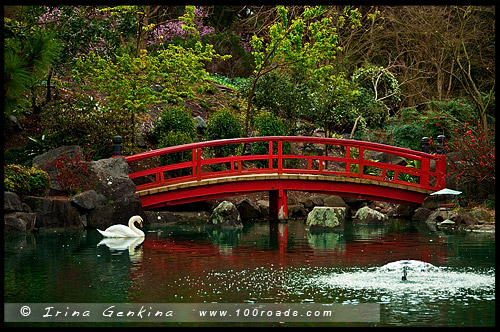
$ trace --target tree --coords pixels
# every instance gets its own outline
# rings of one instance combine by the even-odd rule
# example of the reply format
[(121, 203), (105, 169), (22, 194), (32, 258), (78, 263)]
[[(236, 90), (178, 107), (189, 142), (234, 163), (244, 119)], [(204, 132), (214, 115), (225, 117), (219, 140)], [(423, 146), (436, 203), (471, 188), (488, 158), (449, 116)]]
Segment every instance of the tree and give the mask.
[[(341, 49), (338, 45), (338, 36), (333, 18), (327, 14), (326, 8), (321, 6), (313, 7), (305, 6), (300, 12), (289, 18), (287, 7), (277, 6), (276, 11), (278, 17), (277, 21), (265, 29), (265, 35), (261, 37), (254, 35), (251, 41), (255, 65), (251, 87), (248, 94), (245, 116), (245, 131), (248, 136), (253, 101), (257, 84), (260, 78), (269, 73), (276, 70), (286, 71), (293, 77), (305, 78), (310, 77), (320, 77), (333, 73), (333, 67), (331, 62)], [(355, 23), (357, 19), (356, 10), (346, 9), (345, 15)]]
[[(207, 77), (208, 73), (204, 68), (205, 64), (215, 58), (226, 58), (218, 55), (210, 44), (204, 44), (199, 40), (194, 40), (191, 47), (184, 47), (180, 45), (168, 44), (150, 55), (146, 49), (141, 50), (139, 56), (135, 56), (125, 51), (119, 52), (113, 56), (101, 56), (93, 52), (89, 53), (78, 58), (74, 72), (74, 78), (77, 83), (82, 85), (84, 89), (99, 91), (103, 96), (102, 102), (108, 111), (116, 112), (116, 116), (130, 118), (130, 125), (124, 134), (124, 148), (131, 148), (133, 141), (137, 116), (145, 113), (150, 105), (162, 103), (180, 103), (184, 98), (194, 96), (192, 86)], [(182, 27), (189, 32), (193, 28), (191, 24), (187, 24)], [(187, 13), (194, 14), (189, 9)]]
[(15, 22), (11, 20), (6, 20), (6, 26), (10, 35), (5, 41), (4, 76), (4, 90), (6, 114), (10, 114), (14, 109), (25, 101), (26, 96), (29, 96), (32, 111), (39, 112), (40, 106), (37, 101), (38, 92), (43, 80), (47, 79), (50, 75), (52, 67), (56, 62), (60, 53), (60, 44), (53, 33), (35, 26), (31, 26), (22, 22)]

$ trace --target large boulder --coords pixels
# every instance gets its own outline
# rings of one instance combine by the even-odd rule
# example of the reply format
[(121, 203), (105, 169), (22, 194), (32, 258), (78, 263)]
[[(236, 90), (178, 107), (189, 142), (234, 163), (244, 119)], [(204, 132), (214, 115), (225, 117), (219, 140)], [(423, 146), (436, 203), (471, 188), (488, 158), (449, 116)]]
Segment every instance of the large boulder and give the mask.
[(470, 215), (475, 218), (481, 221), (488, 221), (491, 217), (490, 213), (482, 209), (478, 208), (469, 212)]
[(17, 231), (22, 232), (32, 231), (35, 226), (36, 218), (36, 214), (32, 213), (31, 208), (21, 201), (17, 194), (12, 192), (4, 192), (4, 232), (13, 232)]
[(36, 217), (36, 221), (35, 228), (78, 228), (82, 227), (82, 222), (77, 208), (73, 206), (69, 200), (56, 198), (28, 196), (24, 198), (24, 202), (31, 208)]
[(72, 197), (71, 202), (84, 213), (89, 210), (91, 210), (101, 206), (105, 205), (108, 199), (103, 195), (98, 193), (94, 190), (87, 190)]
[(19, 197), (16, 193), (5, 191), (4, 192), (4, 213), (14, 212), (19, 211), (23, 211), (23, 208), (22, 203)]
[(49, 174), (50, 178), (50, 186), (46, 194), (49, 195), (59, 195), (64, 193), (65, 189), (58, 180), (58, 169), (54, 166), (53, 162), (58, 159), (62, 158), (66, 158), (74, 160), (78, 156), (82, 160), (84, 160), (84, 157), (80, 147), (75, 145), (70, 146), (62, 146), (42, 154), (34, 157), (32, 163), (33, 166), (39, 169), (45, 170)]
[(241, 219), (244, 220), (252, 220), (259, 219), (263, 217), (263, 214), (258, 206), (256, 205), (247, 198), (246, 198), (239, 202), (236, 206), (240, 214)]
[(146, 219), (146, 216), (143, 212), (141, 202), (138, 195), (134, 193), (128, 193), (117, 199), (109, 202), (106, 205), (97, 207), (89, 211), (87, 215), (87, 226), (94, 228), (104, 229), (114, 224), (121, 224), (128, 225), (128, 222), (131, 216), (139, 215)]
[(327, 196), (329, 197), (324, 198), (324, 205), (328, 207), (347, 207), (347, 205), (342, 197), (334, 195)]
[(357, 211), (354, 217), (354, 219), (358, 220), (359, 221), (368, 223), (375, 222), (383, 221), (388, 219), (387, 215), (372, 209), (367, 206), (364, 206)]
[(35, 226), (36, 216), (34, 213), (18, 212), (12, 212), (4, 215), (4, 232), (10, 232), (14, 231), (19, 232), (28, 232), (33, 230)]
[(346, 212), (346, 207), (322, 207), (316, 206), (308, 215), (306, 221), (306, 228), (310, 229), (319, 228), (325, 228), (332, 229), (341, 227), (344, 224)]
[(129, 166), (124, 157), (114, 157), (90, 162), (91, 176), (93, 180), (96, 192), (102, 194), (109, 200), (115, 200), (129, 193), (135, 193), (136, 189), (136, 185), (134, 183), (129, 177)]
[(210, 225), (226, 227), (232, 227), (239, 228), (243, 227), (240, 214), (238, 210), (234, 204), (228, 201), (223, 201), (215, 208), (210, 217), (208, 221)]
[(432, 213), (430, 209), (423, 207), (421, 207), (416, 209), (412, 217), (412, 220), (423, 221), (427, 220), (427, 219), (430, 215)]

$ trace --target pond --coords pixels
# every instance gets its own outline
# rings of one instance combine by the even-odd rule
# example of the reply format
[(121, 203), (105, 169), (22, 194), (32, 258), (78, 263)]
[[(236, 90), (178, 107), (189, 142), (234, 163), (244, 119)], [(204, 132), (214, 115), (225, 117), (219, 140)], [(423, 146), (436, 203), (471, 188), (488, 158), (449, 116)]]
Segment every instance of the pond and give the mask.
[[(97, 230), (46, 231), (35, 234), (5, 234), (4, 239), (4, 303), (40, 303), (53, 305), (62, 303), (151, 304), (242, 304), (333, 304), (354, 310), (352, 317), (324, 322), (312, 319), (273, 321), (262, 323), (257, 319), (248, 321), (154, 321), (105, 323), (101, 322), (79, 323), (83, 325), (158, 326), (495, 326), (495, 235), (488, 233), (430, 231), (424, 222), (393, 219), (382, 224), (364, 225), (348, 221), (342, 231), (307, 231), (303, 220), (289, 220), (287, 224), (264, 221), (248, 223), (240, 230), (222, 230), (199, 223), (183, 223), (145, 226), (146, 239), (132, 239), (127, 242), (104, 240)], [(37, 322), (29, 323), (20, 320), (9, 325), (79, 325), (77, 320), (60, 323)], [(375, 320), (364, 321), (366, 314), (355, 312), (366, 304), (376, 311)], [(403, 268), (408, 280), (402, 280)]]

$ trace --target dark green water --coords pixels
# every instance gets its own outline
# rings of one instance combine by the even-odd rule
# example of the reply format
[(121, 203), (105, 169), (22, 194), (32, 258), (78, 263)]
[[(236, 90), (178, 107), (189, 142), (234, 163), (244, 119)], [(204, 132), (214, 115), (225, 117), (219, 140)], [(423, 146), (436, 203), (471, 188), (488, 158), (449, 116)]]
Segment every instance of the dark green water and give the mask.
[[(121, 244), (111, 243), (98, 245), (103, 237), (95, 230), (42, 232), (38, 234), (10, 234), (4, 236), (4, 302), (9, 303), (338, 303), (351, 305), (372, 303), (380, 305), (380, 321), (372, 323), (254, 323), (258, 326), (494, 326), (495, 320), (495, 234), (471, 233), (432, 232), (422, 223), (398, 220), (379, 225), (357, 225), (347, 222), (343, 232), (312, 232), (305, 230), (303, 221), (290, 221), (286, 224), (271, 224), (265, 221), (248, 224), (240, 231), (214, 229), (198, 224), (149, 225), (144, 228), (146, 236), (143, 242)], [(248, 323), (156, 323), (148, 325), (248, 326)], [(401, 281), (401, 260), (409, 260), (413, 266), (406, 282)], [(138, 325), (134, 323), (118, 323), (119, 326)]]

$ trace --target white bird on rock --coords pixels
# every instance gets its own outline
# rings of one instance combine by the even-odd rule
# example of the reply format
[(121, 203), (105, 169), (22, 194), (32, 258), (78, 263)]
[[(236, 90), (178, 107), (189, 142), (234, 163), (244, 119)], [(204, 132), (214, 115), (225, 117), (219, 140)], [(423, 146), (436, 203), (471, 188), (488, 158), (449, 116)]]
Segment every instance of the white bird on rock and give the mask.
[(98, 230), (104, 237), (116, 238), (139, 237), (144, 237), (145, 235), (143, 231), (135, 227), (134, 223), (137, 221), (142, 228), (142, 224), (143, 218), (137, 215), (133, 216), (129, 219), (129, 225), (127, 226), (121, 224), (113, 225), (109, 227), (104, 231)]

